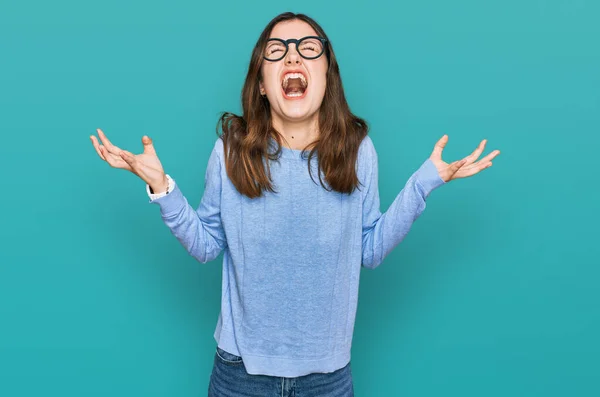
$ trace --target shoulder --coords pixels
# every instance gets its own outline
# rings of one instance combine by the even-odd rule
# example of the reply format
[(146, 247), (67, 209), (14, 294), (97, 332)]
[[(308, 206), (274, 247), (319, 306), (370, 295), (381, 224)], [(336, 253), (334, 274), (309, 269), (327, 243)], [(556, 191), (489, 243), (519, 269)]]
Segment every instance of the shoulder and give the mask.
[(214, 142), (212, 150), (210, 154), (209, 161), (209, 162), (214, 163), (218, 163), (221, 167), (224, 162), (224, 145), (223, 138), (219, 136)]
[(208, 159), (207, 170), (208, 175), (215, 177), (221, 173), (218, 171), (224, 168), (224, 156), (223, 154), (224, 150), (224, 146), (221, 137), (218, 137), (214, 143)]
[(220, 157), (218, 158), (223, 158), (224, 148), (223, 139), (220, 135), (216, 140), (213, 147), (213, 153), (215, 153)]
[(373, 140), (371, 138), (369, 135), (366, 135), (361, 142), (360, 146), (359, 147), (359, 156), (369, 157), (376, 156), (376, 152)]
[(377, 162), (377, 153), (373, 142), (369, 135), (366, 135), (360, 143), (358, 153), (357, 160), (359, 168), (370, 168), (374, 162)]
[(366, 135), (361, 142), (359, 146), (356, 166), (357, 176), (361, 184), (368, 184), (377, 168), (377, 155), (374, 144), (369, 135)]

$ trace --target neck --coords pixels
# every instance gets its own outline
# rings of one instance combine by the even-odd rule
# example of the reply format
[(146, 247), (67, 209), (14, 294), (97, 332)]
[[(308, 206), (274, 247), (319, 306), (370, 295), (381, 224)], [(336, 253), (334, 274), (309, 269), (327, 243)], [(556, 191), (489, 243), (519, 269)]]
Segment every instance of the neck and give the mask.
[(317, 139), (318, 133), (317, 127), (318, 121), (318, 117), (313, 117), (306, 120), (296, 121), (284, 120), (278, 117), (273, 117), (273, 127), (282, 135), (283, 141), (283, 145), (292, 149), (302, 149)]

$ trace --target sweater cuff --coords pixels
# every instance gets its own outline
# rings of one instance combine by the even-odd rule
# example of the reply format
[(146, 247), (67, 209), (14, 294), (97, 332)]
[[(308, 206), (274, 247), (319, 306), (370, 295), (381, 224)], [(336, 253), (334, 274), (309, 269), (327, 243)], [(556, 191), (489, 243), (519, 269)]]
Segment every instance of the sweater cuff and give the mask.
[(147, 183), (146, 186), (146, 191), (151, 200), (153, 200), (157, 199), (166, 195), (173, 190), (175, 182), (174, 181), (170, 176), (171, 175), (167, 174), (166, 175), (168, 182), (168, 187), (166, 191), (157, 193), (156, 192), (152, 193), (150, 187)]
[(426, 199), (432, 191), (438, 187), (446, 183), (440, 176), (437, 168), (429, 157), (420, 167), (415, 174), (415, 178), (418, 183), (423, 189), (423, 193)]
[(176, 183), (174, 183), (173, 190), (167, 194), (163, 196), (154, 199), (150, 199), (149, 203), (158, 205), (160, 208), (161, 215), (168, 216), (171, 214), (180, 212), (181, 208), (185, 206), (187, 202), (181, 191)]

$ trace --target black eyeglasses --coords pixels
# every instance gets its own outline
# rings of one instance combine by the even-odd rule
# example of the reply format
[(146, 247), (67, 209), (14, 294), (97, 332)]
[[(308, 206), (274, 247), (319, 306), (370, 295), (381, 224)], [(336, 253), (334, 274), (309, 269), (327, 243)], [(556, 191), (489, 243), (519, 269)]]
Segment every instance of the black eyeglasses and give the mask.
[(327, 39), (316, 36), (307, 36), (299, 39), (291, 39), (285, 40), (277, 38), (272, 38), (267, 41), (263, 56), (267, 61), (279, 61), (285, 57), (289, 49), (289, 44), (292, 43), (296, 44), (296, 49), (301, 57), (310, 60), (319, 58), (326, 50)]

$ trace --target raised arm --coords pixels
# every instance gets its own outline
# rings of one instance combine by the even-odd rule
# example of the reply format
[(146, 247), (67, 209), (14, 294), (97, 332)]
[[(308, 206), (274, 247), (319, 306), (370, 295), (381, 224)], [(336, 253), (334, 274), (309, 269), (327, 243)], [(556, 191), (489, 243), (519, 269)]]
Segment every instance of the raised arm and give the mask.
[(374, 268), (380, 265), (386, 256), (400, 243), (410, 230), (413, 223), (426, 207), (426, 199), (434, 189), (445, 183), (440, 177), (434, 164), (428, 158), (408, 180), (391, 205), (383, 214), (380, 210), (380, 202), (378, 188), (378, 156), (370, 139), (365, 144), (365, 158), (367, 169), (367, 177), (364, 190), (363, 206), (362, 249), (362, 266), (369, 268)]
[(199, 206), (194, 210), (180, 190), (177, 184), (173, 181), (173, 189), (166, 195), (150, 200), (150, 203), (159, 205), (162, 219), (174, 235), (191, 255), (201, 263), (205, 263), (216, 258), (227, 245), (224, 231), (222, 226), (220, 210), (221, 196), (221, 166), (222, 142), (219, 137), (209, 158), (205, 176), (205, 188)]
[(491, 166), (493, 160), (501, 151), (495, 150), (480, 160), (476, 161), (484, 150), (487, 140), (483, 140), (473, 152), (464, 158), (448, 164), (442, 160), (442, 152), (448, 141), (448, 136), (444, 135), (435, 145), (430, 156), (408, 180), (393, 202), (385, 213), (381, 214), (378, 187), (378, 160), (376, 151), (370, 138), (366, 137), (361, 147), (362, 151), (362, 160), (366, 170), (366, 189), (363, 196), (363, 233), (362, 266), (369, 268), (376, 268), (383, 260), (403, 239), (409, 231), (412, 225), (426, 207), (426, 199), (434, 189), (452, 180), (472, 176)]

